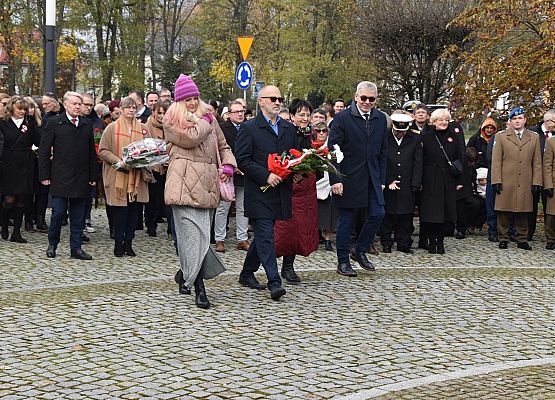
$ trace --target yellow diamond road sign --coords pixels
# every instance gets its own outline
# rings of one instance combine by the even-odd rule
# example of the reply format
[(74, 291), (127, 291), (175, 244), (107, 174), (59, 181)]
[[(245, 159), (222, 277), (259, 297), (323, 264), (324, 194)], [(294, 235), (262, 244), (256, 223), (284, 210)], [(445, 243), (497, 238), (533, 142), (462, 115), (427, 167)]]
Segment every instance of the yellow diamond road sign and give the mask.
[(251, 35), (250, 37), (239, 37), (237, 38), (241, 53), (244, 61), (246, 61), (248, 54), (254, 39)]

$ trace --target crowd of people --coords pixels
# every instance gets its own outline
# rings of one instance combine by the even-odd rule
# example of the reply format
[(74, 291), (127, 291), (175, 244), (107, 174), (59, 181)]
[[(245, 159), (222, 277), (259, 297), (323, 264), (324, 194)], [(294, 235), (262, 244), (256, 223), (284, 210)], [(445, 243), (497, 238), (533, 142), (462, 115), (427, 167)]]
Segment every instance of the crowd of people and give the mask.
[[(367, 255), (380, 253), (374, 239), (379, 236), (382, 251), (412, 254), (416, 216), (419, 224), (418, 247), (436, 255), (446, 253), (445, 236), (463, 239), (476, 230), (487, 229), (487, 238), (505, 250), (513, 240), (520, 249), (529, 250), (535, 233), (539, 200), (544, 205), (546, 249), (555, 250), (555, 140), (555, 110), (548, 110), (539, 125), (527, 129), (526, 111), (521, 107), (512, 108), (505, 121), (486, 118), (479, 130), (466, 143), (462, 127), (445, 107), (431, 111), (423, 104), (413, 100), (389, 115), (375, 107), (379, 96), (377, 85), (366, 80), (357, 85), (352, 102), (339, 99), (316, 108), (306, 100), (294, 98), (286, 109), (279, 87), (267, 85), (258, 92), (258, 112), (255, 116), (242, 98), (225, 105), (204, 102), (193, 78), (180, 74), (173, 93), (168, 89), (145, 93), (136, 89), (125, 97), (97, 104), (89, 93), (65, 92), (61, 103), (53, 92), (39, 97), (10, 96), (0, 92), (0, 149), (1, 239), (26, 244), (22, 229), (48, 233), (47, 258), (55, 258), (62, 226), (70, 224), (70, 257), (83, 260), (93, 259), (81, 247), (95, 229), (90, 210), (99, 197), (104, 198), (114, 257), (137, 256), (132, 246), (136, 231), (145, 229), (148, 236), (157, 236), (159, 224), (167, 221), (167, 234), (172, 236), (181, 266), (174, 277), (181, 294), (189, 294), (194, 286), (196, 306), (206, 309), (210, 306), (203, 280), (218, 276), (225, 268), (216, 253), (224, 253), (230, 213), (235, 209), (236, 249), (247, 252), (238, 283), (255, 290), (269, 289), (271, 298), (277, 300), (286, 293), (281, 280), (298, 285), (302, 280), (295, 270), (296, 256), (308, 256), (322, 245), (326, 251), (334, 251), (333, 234), (339, 275), (357, 276), (351, 260), (367, 271), (376, 269)], [(345, 158), (335, 165), (340, 174), (325, 172), (310, 174), (293, 173), (286, 179), (268, 170), (268, 155), (313, 148), (314, 143), (340, 148)], [(123, 161), (123, 147), (146, 138), (163, 139), (168, 143), (170, 162), (147, 168), (132, 168)], [(220, 185), (234, 183), (235, 201), (220, 197)], [(268, 279), (267, 286), (260, 283), (254, 274), (262, 264)], [(52, 208), (49, 225), (46, 220), (47, 204)], [(276, 260), (282, 258), (281, 274)]]

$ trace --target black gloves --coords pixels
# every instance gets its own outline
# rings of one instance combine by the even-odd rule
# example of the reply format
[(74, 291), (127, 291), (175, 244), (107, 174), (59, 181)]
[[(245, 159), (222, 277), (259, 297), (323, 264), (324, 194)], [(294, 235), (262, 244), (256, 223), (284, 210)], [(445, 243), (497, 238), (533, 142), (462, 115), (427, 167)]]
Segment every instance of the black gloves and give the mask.
[(500, 183), (496, 184), (494, 184), (492, 185), (493, 189), (496, 192), (494, 193), (500, 194), (502, 190), (502, 184)]
[(416, 186), (411, 186), (411, 189), (412, 193), (418, 193), (416, 192), (420, 191), (420, 187)]
[(552, 196), (553, 198), (554, 193), (554, 189), (552, 188), (548, 189), (545, 189), (546, 194), (551, 198)]
[(542, 188), (542, 186), (536, 185), (532, 185), (532, 192), (535, 193), (541, 192)]

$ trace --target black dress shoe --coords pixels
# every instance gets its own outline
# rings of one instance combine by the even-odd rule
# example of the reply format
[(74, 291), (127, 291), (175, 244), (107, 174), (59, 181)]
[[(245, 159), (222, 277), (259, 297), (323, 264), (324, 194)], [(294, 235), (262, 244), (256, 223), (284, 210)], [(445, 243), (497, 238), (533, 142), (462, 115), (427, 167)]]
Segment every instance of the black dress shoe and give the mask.
[(415, 252), (409, 247), (397, 247), (397, 251), (399, 251), (406, 254), (412, 254)]
[(156, 229), (152, 228), (148, 228), (147, 231), (148, 236), (153, 237), (157, 237), (157, 233)]
[(37, 223), (36, 227), (36, 231), (42, 233), (47, 233), (48, 231), (48, 226), (45, 221), (40, 221), (42, 222)]
[(350, 256), (354, 261), (358, 262), (359, 266), (364, 269), (370, 271), (375, 270), (375, 267), (371, 264), (367, 258), (365, 253), (363, 252), (351, 252)]
[(90, 238), (86, 235), (83, 232), (81, 238), (83, 240), (81, 241), (86, 243), (90, 242)]
[(545, 249), (550, 250), (555, 250), (555, 243), (551, 242), (552, 243), (547, 243), (545, 247)]
[(254, 275), (245, 276), (241, 274), (240, 274), (238, 282), (243, 286), (248, 287), (252, 289), (259, 290), (263, 290), (266, 288), (265, 285), (259, 283), (259, 282)]
[(456, 239), (465, 239), (466, 236), (464, 232), (457, 232), (455, 236)]
[(379, 253), (379, 252), (375, 247), (374, 245), (370, 245), (368, 251), (368, 253), (374, 255), (378, 255)]
[(386, 253), (391, 253), (392, 251), (392, 246), (390, 245), (383, 245), (383, 252)]
[(327, 251), (333, 251), (333, 249), (332, 244), (330, 240), (324, 240), (324, 244), (326, 252)]
[(337, 269), (337, 273), (344, 276), (354, 277), (358, 276), (357, 275), (356, 271), (354, 271), (350, 263), (348, 261), (343, 263), (338, 263)]
[(175, 282), (179, 285), (179, 293), (181, 294), (185, 294), (190, 295), (191, 293), (191, 289), (185, 286), (185, 281), (183, 277), (183, 274), (181, 269), (179, 269), (176, 273), (174, 277)]
[(79, 250), (72, 250), (71, 253), (71, 258), (75, 259), (86, 260), (92, 260), (92, 256), (91, 256), (86, 253), (81, 249), (77, 249)]
[(498, 246), (500, 250), (501, 249), (507, 249), (508, 247), (508, 242), (506, 241), (500, 241)]
[(10, 240), (11, 242), (22, 243), (27, 243), (27, 240), (22, 237), (20, 231), (18, 230), (14, 230), (11, 235)]
[(517, 247), (524, 250), (532, 250), (532, 248), (528, 243), (528, 242), (517, 243)]
[(488, 240), (492, 242), (498, 242), (499, 240), (499, 239), (497, 234), (489, 234), (488, 236)]
[(56, 246), (50, 245), (49, 245), (46, 251), (46, 256), (49, 258), (55, 258), (56, 256)]
[(284, 295), (286, 294), (286, 293), (285, 289), (280, 286), (279, 286), (271, 289), (271, 293), (270, 294), (272, 299), (277, 301), (278, 300)]

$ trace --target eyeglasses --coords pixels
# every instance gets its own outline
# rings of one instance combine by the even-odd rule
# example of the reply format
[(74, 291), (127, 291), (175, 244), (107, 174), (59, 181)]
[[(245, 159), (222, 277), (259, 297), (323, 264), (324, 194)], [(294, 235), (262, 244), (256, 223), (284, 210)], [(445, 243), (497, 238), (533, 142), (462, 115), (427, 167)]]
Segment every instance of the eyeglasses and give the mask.
[(242, 114), (246, 112), (246, 110), (237, 110), (235, 111), (231, 111), (228, 113), (235, 114)]
[(313, 129), (317, 132), (328, 132), (328, 129), (324, 128), (320, 128), (320, 129), (318, 128)]
[(375, 102), (377, 98), (373, 96), (369, 96), (361, 95), (359, 97), (362, 102), (366, 102), (367, 101), (371, 102)]
[(279, 103), (283, 103), (284, 101), (284, 97), (268, 96), (261, 96), (260, 98), (268, 99), (271, 101), (269, 102), (275, 103), (277, 100)]

